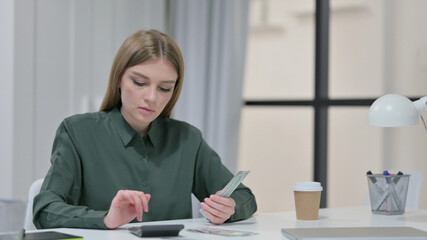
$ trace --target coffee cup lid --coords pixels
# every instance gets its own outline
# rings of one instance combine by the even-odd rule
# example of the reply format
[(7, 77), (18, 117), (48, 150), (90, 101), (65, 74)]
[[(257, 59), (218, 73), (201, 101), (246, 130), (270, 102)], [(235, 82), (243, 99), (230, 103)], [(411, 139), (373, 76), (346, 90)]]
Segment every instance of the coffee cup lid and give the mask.
[(320, 182), (298, 182), (294, 184), (294, 186), (293, 190), (296, 191), (322, 191), (323, 189)]

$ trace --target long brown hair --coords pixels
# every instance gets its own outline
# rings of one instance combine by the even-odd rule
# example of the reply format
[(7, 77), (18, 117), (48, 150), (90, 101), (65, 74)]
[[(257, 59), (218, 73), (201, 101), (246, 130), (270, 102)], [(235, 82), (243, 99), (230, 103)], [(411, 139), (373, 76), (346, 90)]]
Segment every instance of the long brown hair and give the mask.
[(144, 62), (151, 59), (157, 59), (162, 58), (168, 60), (174, 67), (178, 75), (172, 95), (170, 100), (160, 115), (169, 118), (174, 107), (179, 97), (183, 85), (184, 67), (184, 62), (181, 51), (176, 43), (167, 35), (156, 30), (148, 30), (150, 31), (141, 30), (131, 35), (123, 42), (116, 55), (110, 73), (108, 87), (99, 111), (107, 111), (121, 104), (121, 100), (119, 88), (121, 79), (126, 69)]

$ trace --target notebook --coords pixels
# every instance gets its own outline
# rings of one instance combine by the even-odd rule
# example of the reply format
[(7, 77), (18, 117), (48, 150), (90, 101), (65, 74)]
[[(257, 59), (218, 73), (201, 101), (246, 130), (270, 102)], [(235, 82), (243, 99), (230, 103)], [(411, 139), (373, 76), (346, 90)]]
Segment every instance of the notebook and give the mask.
[(359, 239), (364, 240), (387, 240), (391, 239), (396, 240), (422, 240), (420, 239), (427, 240), (427, 232), (410, 227), (348, 227), (344, 228), (282, 228), (282, 234), (286, 237), (291, 240), (322, 240), (329, 239), (338, 240), (336, 239), (355, 240)]
[(83, 238), (84, 237), (69, 234), (52, 231), (47, 231), (49, 232), (37, 232), (25, 233), (24, 238), (24, 240), (82, 240)]

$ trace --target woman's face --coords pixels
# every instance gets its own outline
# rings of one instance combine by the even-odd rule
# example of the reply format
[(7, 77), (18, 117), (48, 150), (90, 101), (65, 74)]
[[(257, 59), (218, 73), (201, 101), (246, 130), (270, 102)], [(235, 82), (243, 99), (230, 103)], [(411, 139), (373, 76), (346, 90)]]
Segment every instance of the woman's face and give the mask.
[(168, 60), (162, 59), (152, 59), (126, 69), (120, 82), (122, 106), (120, 111), (124, 118), (130, 125), (136, 131), (142, 135), (145, 135), (151, 122), (159, 116), (171, 98), (178, 75), (174, 67), (170, 64)]

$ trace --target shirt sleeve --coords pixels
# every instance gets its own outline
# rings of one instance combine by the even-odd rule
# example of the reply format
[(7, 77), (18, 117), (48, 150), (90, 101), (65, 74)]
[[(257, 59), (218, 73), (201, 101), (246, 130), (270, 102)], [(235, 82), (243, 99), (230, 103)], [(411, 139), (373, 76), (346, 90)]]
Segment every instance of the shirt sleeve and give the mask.
[[(233, 174), (222, 164), (220, 158), (215, 151), (211, 149), (205, 141), (202, 139), (198, 150), (195, 169), (193, 192), (199, 201), (203, 202), (204, 198), (216, 193), (216, 192), (220, 190), (233, 178)], [(257, 208), (255, 197), (249, 188), (241, 184), (240, 184), (230, 197), (236, 202), (235, 213), (226, 222), (232, 222), (249, 218), (252, 214), (256, 212)]]
[(45, 228), (67, 227), (74, 228), (95, 228), (106, 229), (102, 218), (106, 215), (107, 211), (97, 211), (84, 206), (78, 206), (81, 194), (82, 182), (82, 172), (80, 158), (77, 150), (64, 122), (62, 122), (57, 131), (53, 146), (51, 158), (51, 166), (45, 178), (39, 194), (35, 197), (33, 207), (33, 222), (38, 229)]

